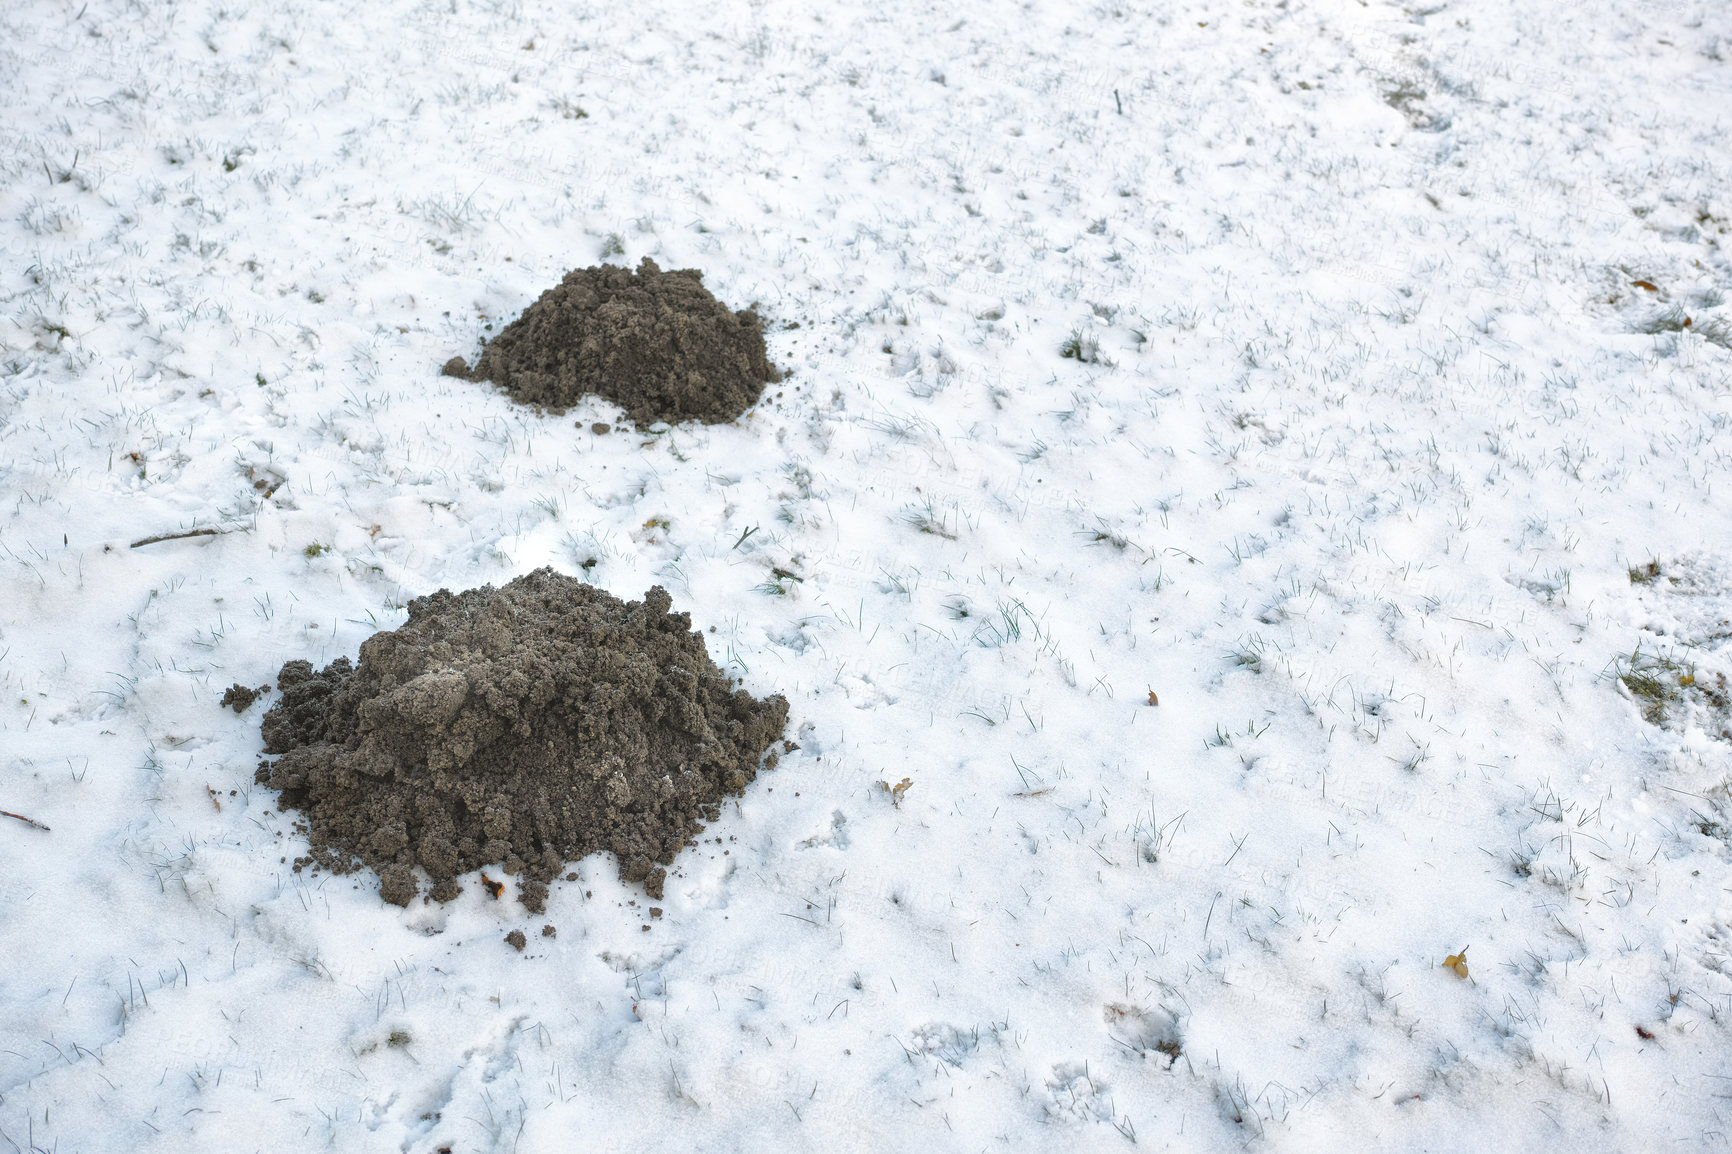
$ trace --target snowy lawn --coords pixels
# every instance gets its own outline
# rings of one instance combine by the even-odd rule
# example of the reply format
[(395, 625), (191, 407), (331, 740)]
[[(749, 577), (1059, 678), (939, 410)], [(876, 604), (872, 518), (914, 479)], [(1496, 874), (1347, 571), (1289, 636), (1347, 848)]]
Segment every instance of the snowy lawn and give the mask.
[[(1732, 1081), (1732, 285), (1732, 11), (1712, 0), (1026, 4), (370, 3), (20, 0), (0, 17), (0, 1150), (1236, 1150), (1706, 1150), (1725, 1142)], [(750, 690), (788, 696), (797, 751), (758, 779), (671, 871), (660, 919), (604, 858), (576, 862), (539, 919), (475, 882), (450, 906), (386, 907), (375, 878), (294, 871), (306, 838), (255, 779), (261, 714), (218, 707), (229, 684), (266, 685), (286, 659), (350, 656), (419, 594), (502, 582), (546, 564), (633, 599), (661, 583)], [(652, 258), (763, 314), (783, 381), (740, 423), (595, 434), (604, 404), (549, 417), (439, 372), (575, 267)]]

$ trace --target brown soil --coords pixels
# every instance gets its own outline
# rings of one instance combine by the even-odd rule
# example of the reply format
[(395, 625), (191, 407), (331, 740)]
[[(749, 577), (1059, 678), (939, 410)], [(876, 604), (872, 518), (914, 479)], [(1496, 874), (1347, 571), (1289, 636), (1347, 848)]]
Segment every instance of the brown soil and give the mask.
[(691, 269), (664, 271), (646, 257), (635, 272), (609, 264), (570, 272), (486, 344), (472, 371), (457, 357), (443, 367), (444, 374), (493, 381), (517, 400), (561, 413), (590, 393), (620, 405), (637, 425), (695, 420), (710, 424), (734, 421), (758, 401), (765, 383), (780, 380), (780, 374), (768, 361), (759, 318), (754, 310), (731, 311), (703, 287), (701, 272)]
[(659, 586), (631, 603), (546, 567), (502, 586), (433, 594), (410, 602), (408, 623), (363, 642), (358, 667), (342, 657), (318, 672), (306, 661), (287, 662), (277, 680), (283, 696), (262, 721), (266, 753), (282, 755), (259, 769), (259, 782), (282, 791), (282, 803), (306, 813), (315, 863), (344, 874), (363, 864), (378, 871), (384, 900), (407, 906), (427, 878), (434, 901), (457, 895), (457, 875), (493, 863), (520, 877), (520, 894), (531, 911), (542, 910), (548, 885), (567, 862), (604, 850), (617, 855), (621, 876), (660, 898), (666, 867), (720, 806), (777, 757), (767, 749), (783, 731), (789, 706), (779, 695), (761, 701), (734, 687), (707, 655), (702, 638)]
[(236, 714), (244, 713), (263, 694), (269, 692), (269, 687), (265, 686), (255, 689), (236, 683), (224, 692), (219, 706), (232, 708)]

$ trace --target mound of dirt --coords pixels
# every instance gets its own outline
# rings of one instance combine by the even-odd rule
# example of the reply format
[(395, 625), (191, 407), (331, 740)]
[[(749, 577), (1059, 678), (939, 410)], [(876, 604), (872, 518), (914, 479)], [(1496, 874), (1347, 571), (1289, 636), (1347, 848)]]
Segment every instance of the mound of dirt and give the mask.
[(517, 400), (561, 413), (589, 393), (619, 404), (638, 425), (695, 420), (712, 425), (737, 419), (759, 399), (764, 384), (782, 379), (767, 358), (761, 323), (754, 310), (731, 311), (704, 288), (699, 270), (664, 271), (645, 257), (636, 272), (608, 264), (570, 272), (486, 344), (473, 370), (458, 357), (445, 365), (445, 374), (495, 382)]
[(445, 902), (458, 894), (457, 875), (490, 864), (519, 875), (524, 905), (540, 913), (549, 883), (568, 862), (604, 849), (617, 855), (621, 876), (660, 898), (666, 867), (706, 820), (716, 820), (721, 800), (750, 782), (786, 723), (788, 704), (780, 695), (761, 700), (733, 687), (661, 586), (630, 603), (545, 567), (502, 586), (433, 594), (410, 602), (408, 622), (364, 641), (358, 666), (341, 657), (319, 672), (304, 660), (285, 663), (277, 682), (283, 696), (262, 720), (266, 753), (282, 756), (261, 766), (258, 778), (307, 815), (314, 862), (341, 874), (365, 864), (379, 872), (384, 900), (406, 906), (419, 890), (418, 866), (432, 882), (431, 898)]

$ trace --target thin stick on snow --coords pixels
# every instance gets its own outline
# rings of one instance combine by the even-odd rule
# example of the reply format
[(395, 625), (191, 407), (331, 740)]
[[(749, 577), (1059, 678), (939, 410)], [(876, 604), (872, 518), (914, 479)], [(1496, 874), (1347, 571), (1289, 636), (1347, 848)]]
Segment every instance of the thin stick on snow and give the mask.
[(205, 536), (211, 536), (220, 535), (235, 531), (235, 528), (206, 528), (175, 533), (152, 536), (132, 542), (129, 548), (135, 548), (166, 541)]
[(12, 818), (32, 827), (38, 829), (45, 831), (49, 831), (50, 827), (23, 815), (7, 811), (0, 811), (0, 817)]

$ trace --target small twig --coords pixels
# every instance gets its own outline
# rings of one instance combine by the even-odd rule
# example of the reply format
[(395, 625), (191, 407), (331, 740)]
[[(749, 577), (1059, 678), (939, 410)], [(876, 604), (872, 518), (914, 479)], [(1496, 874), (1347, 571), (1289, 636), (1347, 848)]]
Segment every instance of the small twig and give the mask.
[(23, 815), (7, 811), (0, 811), (0, 817), (5, 817), (12, 818), (32, 827), (38, 829), (45, 831), (49, 831), (50, 827)]
[(135, 548), (166, 541), (205, 536), (223, 535), (244, 527), (236, 526), (225, 528), (212, 528), (198, 529), (181, 532), (151, 536), (132, 542), (129, 548)]

